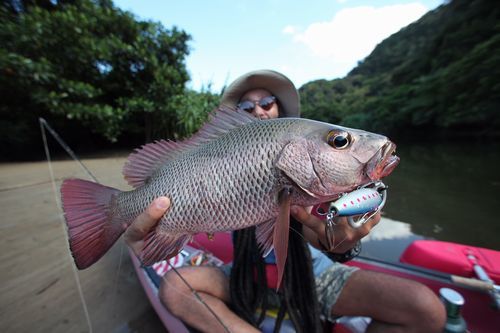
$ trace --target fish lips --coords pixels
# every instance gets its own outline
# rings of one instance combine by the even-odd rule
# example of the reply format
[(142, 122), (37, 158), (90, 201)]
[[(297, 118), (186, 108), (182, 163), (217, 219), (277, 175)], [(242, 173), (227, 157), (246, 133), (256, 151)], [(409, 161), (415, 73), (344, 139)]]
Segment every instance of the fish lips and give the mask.
[(366, 168), (366, 174), (372, 181), (378, 180), (389, 175), (396, 167), (399, 163), (400, 159), (395, 153), (396, 149), (396, 145), (391, 142), (387, 142), (368, 162)]

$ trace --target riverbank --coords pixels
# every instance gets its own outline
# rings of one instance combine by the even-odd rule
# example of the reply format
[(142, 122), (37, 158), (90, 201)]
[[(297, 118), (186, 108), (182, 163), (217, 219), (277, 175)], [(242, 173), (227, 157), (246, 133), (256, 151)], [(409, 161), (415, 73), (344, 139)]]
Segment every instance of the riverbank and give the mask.
[[(61, 213), (54, 194), (47, 162), (28, 162), (24, 163), (0, 163), (0, 208), (3, 216), (0, 227), (0, 332), (161, 332), (165, 330), (151, 307), (136, 276), (125, 246), (121, 239), (104, 258), (87, 270), (75, 271), (68, 247)], [(84, 163), (101, 183), (121, 189), (129, 189), (120, 172), (125, 159), (124, 155), (103, 159), (83, 159)], [(52, 165), (58, 189), (62, 179), (70, 177), (89, 178), (75, 161), (54, 161)], [(91, 328), (89, 326), (78, 290), (79, 283), (87, 306)]]

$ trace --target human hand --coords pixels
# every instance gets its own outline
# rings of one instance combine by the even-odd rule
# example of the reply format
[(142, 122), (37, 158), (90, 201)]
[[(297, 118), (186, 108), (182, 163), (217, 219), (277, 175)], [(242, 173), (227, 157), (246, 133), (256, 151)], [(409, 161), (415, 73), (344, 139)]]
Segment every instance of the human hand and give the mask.
[(125, 241), (135, 254), (137, 256), (139, 256), (144, 246), (144, 239), (149, 232), (156, 226), (162, 216), (166, 213), (170, 206), (170, 200), (166, 197), (158, 197), (147, 207), (145, 211), (138, 216), (127, 229), (124, 235)]
[[(344, 253), (354, 247), (358, 241), (367, 235), (375, 225), (379, 223), (381, 216), (380, 211), (371, 218), (365, 224), (358, 228), (352, 228), (349, 224), (346, 217), (341, 217), (335, 218), (334, 237), (334, 246), (328, 251), (335, 253)], [(318, 241), (325, 245), (327, 244), (325, 229), (325, 221), (313, 215), (303, 207), (299, 206), (291, 206), (291, 214), (295, 219), (303, 224), (303, 233), (305, 238), (315, 247), (319, 249), (323, 248)]]

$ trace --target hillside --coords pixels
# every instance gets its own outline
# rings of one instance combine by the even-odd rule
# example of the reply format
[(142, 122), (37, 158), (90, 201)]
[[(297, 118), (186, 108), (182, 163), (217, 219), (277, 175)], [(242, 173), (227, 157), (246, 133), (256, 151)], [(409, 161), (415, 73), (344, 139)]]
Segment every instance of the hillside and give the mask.
[(384, 40), (344, 78), (332, 80), (319, 80), (308, 83), (300, 88), (303, 112), (305, 117), (357, 127), (401, 137), (409, 136), (417, 132), (452, 135), (463, 134), (480, 136), (487, 135), (498, 135), (500, 131), (500, 120), (497, 115), (500, 109), (500, 7), (495, 1), (477, 0), (454, 0), (428, 13), (420, 19)]

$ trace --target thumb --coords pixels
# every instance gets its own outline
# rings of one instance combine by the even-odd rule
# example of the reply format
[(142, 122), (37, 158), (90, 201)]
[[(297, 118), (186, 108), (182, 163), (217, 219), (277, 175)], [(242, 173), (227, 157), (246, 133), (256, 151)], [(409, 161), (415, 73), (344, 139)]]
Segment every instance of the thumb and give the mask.
[(142, 241), (143, 238), (147, 235), (149, 231), (155, 227), (161, 217), (163, 216), (170, 206), (170, 202), (169, 198), (165, 197), (159, 197), (154, 200), (147, 208), (144, 212), (137, 217), (127, 229), (124, 236), (127, 243), (131, 246), (136, 242)]
[(302, 207), (301, 206), (293, 205), (292, 207), (291, 205), (290, 211), (291, 215), (300, 222), (304, 223), (307, 219), (309, 215), (306, 210)]
[(166, 197), (157, 197), (153, 202), (148, 208), (148, 213), (151, 218), (156, 220), (162, 217), (168, 209), (170, 206), (170, 199)]
[(290, 207), (291, 215), (299, 222), (318, 233), (319, 233), (324, 225), (323, 221), (322, 221), (315, 216), (310, 213), (307, 209), (301, 206), (294, 206), (296, 205)]

